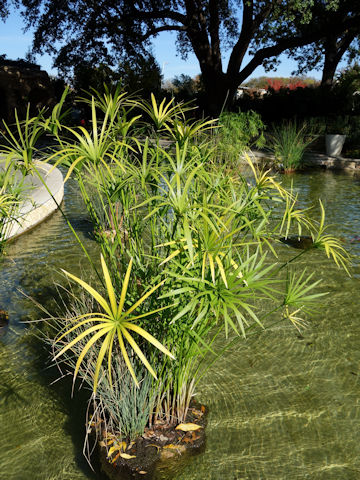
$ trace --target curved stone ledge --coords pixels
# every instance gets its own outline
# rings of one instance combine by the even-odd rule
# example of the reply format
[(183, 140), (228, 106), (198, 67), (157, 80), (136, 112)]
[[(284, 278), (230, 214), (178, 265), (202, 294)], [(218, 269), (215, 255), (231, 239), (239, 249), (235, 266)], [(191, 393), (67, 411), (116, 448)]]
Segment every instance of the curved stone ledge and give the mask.
[(53, 169), (52, 165), (42, 164), (38, 162), (36, 168), (49, 190), (52, 194), (56, 201), (56, 203), (43, 183), (36, 175), (29, 176), (24, 179), (27, 186), (27, 192), (28, 198), (20, 205), (17, 217), (17, 221), (12, 221), (8, 228), (6, 229), (5, 238), (7, 240), (13, 239), (42, 222), (58, 208), (57, 205), (62, 202), (64, 194), (64, 184), (62, 174), (58, 168)]

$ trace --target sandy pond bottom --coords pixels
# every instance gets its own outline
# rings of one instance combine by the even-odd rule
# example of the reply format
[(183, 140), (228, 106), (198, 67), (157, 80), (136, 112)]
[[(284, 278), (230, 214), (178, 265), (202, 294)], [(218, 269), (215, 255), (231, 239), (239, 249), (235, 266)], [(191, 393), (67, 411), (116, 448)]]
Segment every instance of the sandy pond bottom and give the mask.
[[(275, 480), (299, 479), (354, 480), (360, 478), (360, 274), (359, 257), (354, 258), (353, 278), (348, 277), (316, 252), (311, 252), (305, 259), (324, 281), (322, 289), (329, 293), (305, 330), (300, 333), (289, 326), (275, 327), (247, 340), (238, 342), (214, 367), (199, 387), (198, 400), (209, 408), (206, 447), (203, 453), (164, 464), (155, 475), (156, 480), (248, 479)], [(0, 480), (86, 480), (104, 479), (102, 475), (93, 473), (82, 456), (82, 442), (85, 429), (84, 395), (76, 394), (74, 400), (70, 399), (70, 382), (62, 381), (49, 385), (56, 377), (55, 372), (47, 368), (47, 355), (40, 341), (28, 333), (28, 328), (22, 321), (39, 318), (39, 314), (33, 304), (18, 292), (18, 288), (42, 302), (52, 304), (55, 293), (52, 281), (59, 281), (58, 269), (62, 267), (76, 274), (87, 267), (86, 261), (58, 212), (38, 228), (9, 245), (7, 256), (1, 260), (0, 309), (9, 310), (11, 327), (0, 338)], [(328, 223), (339, 223), (332, 231), (344, 238), (354, 254), (360, 256), (360, 182), (356, 177), (328, 172), (312, 172), (291, 177), (306, 207), (320, 196), (325, 204)], [(97, 258), (99, 253), (88, 233), (91, 229), (74, 186), (68, 185), (65, 196), (65, 207), (75, 227)], [(288, 255), (288, 247), (284, 246), (283, 254)], [(283, 182), (291, 182), (287, 176)]]

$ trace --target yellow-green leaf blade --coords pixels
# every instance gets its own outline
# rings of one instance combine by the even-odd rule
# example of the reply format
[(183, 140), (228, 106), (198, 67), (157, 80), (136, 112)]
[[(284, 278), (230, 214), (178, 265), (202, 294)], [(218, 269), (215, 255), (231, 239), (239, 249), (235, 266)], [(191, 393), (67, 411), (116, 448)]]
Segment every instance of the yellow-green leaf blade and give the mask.
[(92, 295), (93, 297), (102, 307), (110, 316), (112, 316), (112, 312), (109, 305), (103, 297), (92, 287), (84, 281), (83, 280), (68, 272), (62, 269), (63, 273), (76, 282), (80, 285)]
[(131, 323), (127, 322), (123, 323), (123, 327), (134, 331), (145, 338), (148, 341), (165, 354), (169, 356), (170, 358), (175, 359), (174, 355), (154, 337), (150, 334), (140, 327)]

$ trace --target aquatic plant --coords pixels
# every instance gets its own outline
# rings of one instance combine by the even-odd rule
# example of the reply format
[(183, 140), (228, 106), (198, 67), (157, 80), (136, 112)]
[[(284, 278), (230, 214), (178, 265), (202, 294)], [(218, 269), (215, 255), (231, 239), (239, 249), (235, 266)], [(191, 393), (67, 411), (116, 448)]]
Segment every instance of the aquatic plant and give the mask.
[(26, 196), (25, 193), (24, 178), (22, 174), (18, 174), (11, 163), (8, 167), (4, 164), (2, 169), (0, 169), (0, 253), (4, 250), (6, 240), (13, 223), (19, 221), (18, 216), (20, 203), (25, 200)]
[[(146, 329), (175, 352), (176, 361), (156, 359), (158, 378), (154, 385), (154, 417), (164, 417), (170, 422), (183, 421), (198, 380), (207, 368), (204, 359), (213, 354), (211, 346), (221, 331), (245, 336), (248, 329), (264, 326), (253, 302), (258, 293), (272, 301), (277, 293), (275, 275), (280, 269), (267, 264), (265, 249), (275, 250), (272, 242), (282, 234), (286, 224), (286, 233), (300, 228), (315, 232), (316, 228), (306, 214), (295, 207), (297, 203), (292, 193), (287, 191), (267, 172), (260, 172), (249, 162), (254, 173), (255, 184), (250, 185), (241, 177), (229, 177), (225, 169), (211, 161), (212, 146), (196, 135), (203, 128), (199, 122), (186, 139), (178, 136), (178, 125), (181, 108), (162, 102), (158, 107), (153, 97), (153, 105), (146, 104), (145, 109), (163, 135), (168, 134), (174, 144), (166, 149), (160, 147), (157, 137), (139, 142), (138, 151), (123, 149), (111, 154), (106, 164), (87, 158), (77, 176), (90, 214), (95, 224), (99, 244), (108, 262), (110, 274), (114, 279), (114, 285), (121, 286), (121, 273), (126, 271), (129, 256), (135, 259), (132, 286), (146, 290), (152, 279), (166, 278), (158, 297), (149, 301), (148, 310), (159, 309), (156, 322), (146, 322)], [(276, 309), (283, 310), (292, 322), (294, 312), (304, 307), (298, 292), (298, 284), (294, 283), (284, 285), (287, 294), (279, 299)], [(285, 206), (283, 216), (274, 229), (269, 227), (271, 210), (262, 207), (270, 199)], [(292, 285), (296, 286), (296, 303), (290, 293)], [(65, 149), (60, 155), (58, 162), (67, 157)], [(210, 124), (204, 121), (203, 129), (210, 128)], [(291, 306), (285, 299), (291, 298)]]
[(3, 250), (5, 245), (6, 236), (11, 220), (15, 218), (15, 212), (18, 206), (18, 202), (15, 197), (11, 194), (6, 193), (2, 187), (0, 190), (0, 254)]
[[(233, 342), (265, 328), (276, 318), (278, 322), (290, 321), (298, 327), (311, 309), (312, 303), (322, 295), (318, 280), (310, 273), (298, 273), (293, 266), (300, 255), (309, 255), (312, 248), (280, 261), (276, 256), (280, 237), (306, 232), (314, 238), (313, 247), (325, 250), (341, 267), (347, 267), (350, 259), (338, 240), (324, 234), (324, 219), (317, 223), (298, 207), (296, 195), (285, 189), (269, 171), (260, 170), (246, 157), (251, 173), (247, 178), (218, 161), (215, 139), (207, 134), (213, 122), (186, 122), (182, 106), (169, 101), (145, 103), (136, 98), (126, 103), (122, 90), (118, 89), (103, 96), (93, 96), (89, 101), (92, 122), (90, 129), (62, 127), (53, 132), (59, 146), (50, 157), (55, 163), (68, 167), (67, 179), (71, 176), (76, 179), (94, 227), (96, 240), (101, 250), (102, 275), (97, 272), (98, 282), (94, 286), (66, 271), (66, 275), (92, 302), (83, 302), (80, 313), (67, 313), (53, 342), (54, 358), (69, 364), (93, 391), (93, 399), (99, 407), (94, 409), (114, 435), (119, 431), (130, 437), (139, 434), (139, 424), (132, 415), (121, 416), (129, 407), (129, 402), (141, 400), (148, 413), (148, 424), (160, 419), (174, 425), (184, 421), (199, 381), (205, 373)], [(133, 396), (120, 393), (128, 390), (131, 377), (137, 387)], [(218, 348), (218, 337), (225, 337), (225, 347)], [(76, 292), (70, 296), (70, 302), (80, 303)], [(142, 135), (151, 132), (151, 138)]]
[(117, 302), (113, 285), (104, 259), (101, 255), (101, 262), (108, 299), (108, 301), (92, 287), (81, 279), (63, 270), (66, 275), (86, 290), (97, 302), (102, 308), (102, 312), (82, 314), (73, 319), (74, 325), (61, 334), (56, 340), (57, 344), (74, 331), (78, 331), (79, 327), (86, 326), (85, 330), (80, 333), (70, 342), (65, 342), (65, 346), (60, 350), (54, 358), (55, 360), (62, 355), (85, 337), (91, 335), (81, 352), (75, 367), (74, 376), (75, 380), (83, 359), (95, 342), (102, 342), (97, 361), (93, 381), (93, 389), (96, 394), (100, 370), (106, 354), (108, 358), (108, 368), (109, 382), (111, 386), (111, 371), (112, 351), (116, 340), (125, 363), (137, 387), (138, 382), (127, 352), (124, 341), (125, 339), (150, 373), (156, 378), (156, 374), (134, 339), (130, 332), (134, 332), (145, 339), (166, 355), (174, 358), (172, 354), (156, 339), (142, 328), (136, 325), (135, 321), (156, 313), (166, 307), (138, 315), (131, 315), (146, 299), (160, 287), (163, 281), (156, 285), (148, 291), (130, 307), (124, 311), (124, 307), (128, 288), (132, 265), (132, 259), (130, 259), (121, 290), (119, 302)]
[(42, 111), (35, 117), (30, 117), (30, 103), (27, 108), (26, 117), (24, 121), (19, 120), (17, 112), (15, 109), (15, 129), (11, 128), (3, 121), (6, 132), (3, 138), (4, 143), (0, 146), (0, 150), (3, 155), (5, 155), (6, 167), (12, 166), (12, 168), (21, 170), (24, 177), (33, 170), (35, 157), (37, 150), (36, 146), (39, 139), (44, 133), (44, 129), (41, 121)]
[(297, 170), (303, 167), (303, 159), (306, 148), (313, 142), (316, 136), (313, 132), (310, 132), (306, 124), (298, 125), (296, 121), (287, 121), (277, 126), (273, 126), (272, 132), (269, 137), (269, 148), (274, 154), (277, 167), (284, 171), (292, 171)]

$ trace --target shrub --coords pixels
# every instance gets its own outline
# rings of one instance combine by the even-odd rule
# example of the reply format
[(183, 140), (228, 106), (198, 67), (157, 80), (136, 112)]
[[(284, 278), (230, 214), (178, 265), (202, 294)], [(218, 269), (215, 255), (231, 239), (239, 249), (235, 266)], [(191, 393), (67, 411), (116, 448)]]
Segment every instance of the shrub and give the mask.
[(347, 89), (345, 85), (335, 84), (333, 88), (318, 86), (312, 86), (293, 90), (282, 88), (276, 91), (271, 91), (262, 97), (254, 98), (245, 95), (236, 102), (236, 106), (243, 111), (253, 110), (260, 114), (265, 123), (278, 122), (296, 117), (298, 119), (304, 120), (313, 117), (325, 117), (343, 115), (350, 115), (359, 114), (360, 103), (358, 94), (353, 95), (353, 91)]
[(225, 162), (232, 163), (237, 161), (244, 151), (254, 145), (259, 148), (265, 145), (265, 141), (264, 132), (265, 126), (261, 119), (260, 115), (252, 111), (247, 112), (241, 112), (237, 113), (225, 112), (220, 115), (219, 122), (220, 127), (215, 137), (217, 156)]

